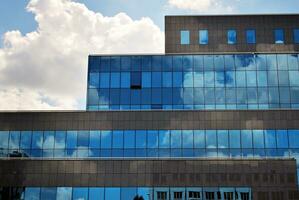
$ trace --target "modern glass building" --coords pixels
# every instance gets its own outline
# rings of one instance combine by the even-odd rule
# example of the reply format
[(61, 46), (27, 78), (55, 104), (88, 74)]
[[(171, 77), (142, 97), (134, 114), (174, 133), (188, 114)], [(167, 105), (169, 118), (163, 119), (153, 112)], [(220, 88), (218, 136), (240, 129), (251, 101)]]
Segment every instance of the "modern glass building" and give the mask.
[(165, 54), (157, 55), (90, 55), (88, 60), (87, 111), (9, 112), (0, 112), (0, 199), (19, 199), (122, 200), (242, 200), (299, 199), (298, 183), (299, 159), (299, 15), (240, 15), (236, 16), (165, 16)]

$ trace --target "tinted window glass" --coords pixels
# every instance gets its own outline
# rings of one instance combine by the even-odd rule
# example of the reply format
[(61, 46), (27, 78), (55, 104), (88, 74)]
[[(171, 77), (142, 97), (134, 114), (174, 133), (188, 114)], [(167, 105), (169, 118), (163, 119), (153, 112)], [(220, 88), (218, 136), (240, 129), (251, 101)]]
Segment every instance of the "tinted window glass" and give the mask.
[(56, 199), (56, 190), (58, 190), (54, 187), (55, 188), (48, 187), (46, 188), (41, 188), (41, 200), (51, 200)]
[(181, 37), (180, 35), (181, 40), (180, 38), (181, 41), (182, 46), (183, 45), (190, 44), (190, 32), (187, 30), (182, 30), (180, 33)]
[(70, 187), (58, 187), (57, 190), (57, 198), (55, 199), (60, 200), (71, 200), (72, 196), (72, 188)]
[(21, 138), (20, 145), (21, 149), (30, 149), (31, 145), (31, 139), (32, 135), (30, 131), (22, 131), (21, 134)]
[(299, 44), (299, 29), (294, 29), (294, 43)]
[(87, 200), (88, 198), (88, 188), (82, 187), (77, 187), (79, 188), (74, 187), (73, 190), (73, 198), (71, 199), (76, 200)]
[[(20, 132), (18, 131), (11, 131), (10, 133), (9, 144), (9, 148), (12, 149), (19, 149), (20, 145)], [(0, 141), (2, 141), (1, 135), (0, 134), (0, 139), (1, 137)], [(1, 144), (0, 146), (2, 146)], [(0, 133), (1, 134), (1, 131)]]
[(237, 34), (236, 30), (228, 30), (227, 33), (227, 40), (228, 44), (236, 44), (237, 40)]
[(170, 131), (159, 131), (159, 148), (169, 148), (170, 146)]
[(104, 198), (104, 188), (89, 188), (89, 200), (103, 200)]
[(171, 133), (171, 148), (181, 148), (182, 141), (181, 132), (182, 131), (176, 130), (172, 130)]
[(101, 134), (100, 131), (90, 131), (90, 135), (89, 146), (91, 148), (100, 148), (101, 143), (100, 145)]
[(147, 136), (146, 131), (138, 130), (136, 132), (136, 148), (146, 148), (146, 146)]
[(208, 30), (200, 30), (199, 33), (199, 44), (208, 44)]
[(230, 148), (240, 148), (241, 146), (240, 141), (241, 143), (240, 135), (240, 131), (236, 130), (230, 130), (229, 133), (229, 138)]
[(194, 144), (195, 148), (205, 148), (205, 131), (203, 130), (195, 130), (194, 133)]
[(40, 198), (40, 188), (30, 187), (26, 187), (25, 192), (25, 200), (39, 200)]
[(135, 131), (124, 131), (124, 148), (134, 148), (135, 146)]
[(217, 142), (216, 142), (217, 140), (216, 131), (212, 130), (207, 130), (206, 133), (206, 147), (209, 148), (216, 148), (217, 146)]
[(248, 130), (242, 130), (241, 133), (241, 140), (242, 148), (252, 148), (252, 132)]
[(284, 42), (284, 30), (282, 29), (276, 29), (274, 30), (275, 40), (275, 44), (283, 44)]
[(299, 148), (299, 141), (298, 143), (299, 139), (299, 131), (295, 130), (290, 130), (288, 131), (289, 141), (289, 147), (292, 148)]
[(105, 199), (112, 199), (110, 200), (115, 199), (120, 199), (120, 188), (105, 188)]
[(246, 31), (246, 35), (247, 43), (250, 44), (255, 44), (256, 42), (256, 35), (255, 30), (251, 29), (252, 30), (248, 30)]
[(111, 148), (112, 142), (112, 135), (111, 131), (101, 131), (101, 148)]

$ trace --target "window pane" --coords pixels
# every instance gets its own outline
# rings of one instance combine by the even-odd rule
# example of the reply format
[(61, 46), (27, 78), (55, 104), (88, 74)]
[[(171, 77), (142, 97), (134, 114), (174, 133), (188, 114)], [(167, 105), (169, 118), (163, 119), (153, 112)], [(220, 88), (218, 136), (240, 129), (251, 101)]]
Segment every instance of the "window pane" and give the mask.
[(73, 198), (71, 199), (76, 200), (87, 200), (88, 198), (88, 188), (82, 187), (74, 187), (73, 190)]
[(136, 148), (146, 148), (147, 145), (146, 144), (147, 136), (146, 131), (138, 130), (136, 132)]
[(227, 40), (228, 44), (236, 44), (237, 39), (237, 35), (236, 30), (228, 30), (227, 33)]
[(183, 45), (190, 44), (190, 32), (187, 30), (183, 30), (180, 32), (181, 36), (180, 39), (181, 37), (181, 44)]
[(289, 71), (289, 76), (290, 86), (299, 86), (299, 77), (298, 79), (299, 75), (299, 71)]
[(177, 130), (172, 130), (171, 133), (171, 148), (181, 148), (182, 140), (181, 135), (181, 131)]
[(299, 148), (299, 131), (297, 130), (290, 130), (288, 131), (289, 141), (289, 147), (292, 148)]
[(253, 144), (254, 148), (262, 148), (266, 147), (264, 145), (264, 134), (263, 130), (253, 130)]
[(158, 148), (158, 131), (147, 131), (147, 147), (150, 148)]
[(151, 72), (142, 72), (142, 88), (150, 88), (151, 86)]
[(135, 131), (124, 131), (124, 148), (135, 148)]
[(40, 198), (40, 188), (34, 187), (26, 187), (25, 192), (25, 200), (39, 200)]
[(182, 87), (183, 80), (182, 79), (182, 72), (174, 72), (173, 75), (173, 87)]
[(162, 80), (162, 76), (161, 72), (153, 72), (152, 75), (152, 87), (161, 87)]
[(89, 88), (98, 88), (99, 86), (99, 73), (89, 73)]
[(252, 30), (248, 30), (246, 31), (246, 35), (247, 43), (250, 44), (255, 44), (256, 42), (256, 35), (255, 30), (251, 29)]
[(76, 146), (81, 147), (79, 146), (84, 147), (88, 147), (89, 143), (89, 132), (87, 131), (78, 131), (78, 145)]
[(71, 200), (72, 196), (72, 188), (70, 187), (58, 187), (57, 190), (57, 198), (55, 199), (60, 200)]
[(163, 80), (163, 87), (172, 87), (172, 72), (163, 72), (162, 78)]
[(90, 135), (89, 146), (91, 148), (100, 148), (101, 132), (99, 131), (90, 131)]
[(224, 130), (218, 130), (217, 133), (218, 148), (226, 148), (230, 147), (228, 145), (228, 131)]
[(101, 146), (102, 150), (104, 148), (111, 148), (112, 144), (112, 132), (110, 131), (101, 131)]
[(217, 140), (216, 131), (212, 130), (207, 130), (206, 133), (206, 147), (209, 148), (216, 148), (217, 146), (217, 142), (216, 142)]
[(299, 29), (294, 29), (294, 43), (299, 44)]
[(208, 44), (208, 30), (200, 30), (199, 33), (199, 44)]
[(276, 29), (274, 30), (275, 38), (275, 44), (284, 44), (284, 30), (282, 29)]
[(241, 143), (240, 135), (240, 131), (236, 130), (230, 130), (229, 133), (229, 138), (230, 148), (240, 148), (241, 146), (240, 141)]
[(140, 89), (141, 87), (141, 72), (132, 72), (131, 75), (131, 88), (134, 89)]
[(89, 200), (104, 200), (104, 188), (95, 188), (91, 187), (90, 189), (89, 187)]
[(111, 82), (110, 87), (113, 88), (120, 88), (120, 73), (111, 73)]
[(265, 144), (266, 148), (276, 148), (276, 134), (275, 130), (266, 130), (264, 131), (265, 137)]
[(289, 144), (288, 146), (288, 132), (285, 130), (277, 130), (276, 132), (277, 144), (277, 148), (288, 148)]
[[(54, 147), (54, 140), (55, 132), (53, 131), (45, 131), (44, 134), (43, 145), (43, 149), (53, 149)], [(34, 134), (33, 132), (33, 136), (34, 138)]]
[(242, 130), (241, 133), (241, 140), (242, 148), (252, 148), (252, 132), (249, 130)]
[(194, 133), (194, 147), (197, 148), (205, 148), (205, 131), (203, 130), (195, 130)]
[(42, 149), (43, 147), (43, 132), (39, 131), (33, 131), (32, 138), (32, 149)]
[(123, 131), (113, 131), (113, 138), (112, 145), (113, 143), (113, 148), (123, 148)]
[(183, 144), (183, 148), (193, 148), (193, 131), (191, 130), (185, 130), (183, 131), (182, 132)]
[(22, 131), (21, 134), (21, 138), (20, 145), (21, 149), (30, 149), (31, 147), (31, 141), (32, 133), (29, 131)]
[(121, 75), (121, 88), (130, 88), (130, 73), (126, 72), (122, 72)]
[[(9, 149), (19, 149), (20, 145), (20, 132), (18, 131), (12, 131), (10, 132), (9, 145)], [(2, 139), (0, 135), (1, 140), (0, 138), (0, 141), (2, 141)], [(2, 146), (1, 144), (0, 146)], [(1, 134), (1, 131), (0, 133)]]
[(114, 199), (116, 200), (120, 199), (120, 188), (105, 188), (105, 199), (114, 200)]
[(77, 147), (77, 132), (75, 131), (68, 131), (67, 134), (67, 138), (66, 147), (69, 149), (73, 149)]
[(138, 196), (136, 196), (137, 194), (137, 188), (135, 187), (131, 187), (125, 188), (127, 187), (122, 187), (121, 190), (121, 199), (126, 200), (133, 200), (137, 198), (134, 198)]
[(41, 200), (51, 200), (56, 199), (56, 187), (49, 187), (45, 188), (41, 188)]
[(159, 131), (159, 148), (170, 148), (170, 131)]
[(9, 136), (9, 132), (7, 131), (0, 131), (0, 151), (3, 147), (3, 149), (8, 149)]
[(110, 74), (108, 73), (100, 73), (100, 88), (109, 88), (110, 84)]

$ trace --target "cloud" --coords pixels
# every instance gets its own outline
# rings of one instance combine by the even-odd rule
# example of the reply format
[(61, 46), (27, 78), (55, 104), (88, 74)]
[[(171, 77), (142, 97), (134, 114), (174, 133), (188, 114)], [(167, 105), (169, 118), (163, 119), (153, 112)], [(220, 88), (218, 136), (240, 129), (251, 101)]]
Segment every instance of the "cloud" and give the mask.
[[(179, 9), (188, 10), (204, 13), (218, 12), (225, 13), (229, 13), (233, 11), (235, 9), (231, 6), (226, 6), (231, 4), (224, 4), (223, 1), (219, 0), (168, 0), (168, 5)], [(235, 0), (233, 1), (237, 1), (239, 0)]]
[(163, 53), (164, 45), (164, 34), (153, 22), (150, 18), (142, 18), (139, 20), (134, 20), (124, 13), (120, 13), (111, 17), (104, 16), (100, 13), (96, 13), (90, 10), (83, 4), (68, 0), (31, 0), (27, 6), (27, 10), (35, 15), (38, 26), (36, 30), (25, 35), (23, 35), (17, 30), (6, 32), (3, 36), (3, 48), (0, 48), (0, 110), (30, 110), (35, 109), (39, 110), (50, 109), (85, 109), (87, 67), (87, 59), (89, 54), (153, 53)]

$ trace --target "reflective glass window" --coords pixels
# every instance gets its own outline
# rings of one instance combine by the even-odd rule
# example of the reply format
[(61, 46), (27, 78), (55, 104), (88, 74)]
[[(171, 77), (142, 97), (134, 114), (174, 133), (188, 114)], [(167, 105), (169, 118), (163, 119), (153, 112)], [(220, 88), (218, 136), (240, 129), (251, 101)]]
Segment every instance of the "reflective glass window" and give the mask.
[(245, 87), (246, 85), (246, 72), (244, 71), (237, 71), (236, 74), (236, 83), (237, 87)]
[(71, 200), (72, 198), (72, 187), (58, 187), (57, 190), (57, 195), (56, 200)]
[(109, 71), (110, 69), (110, 58), (108, 57), (101, 57), (100, 66), (100, 71)]
[(199, 44), (204, 44), (202, 45), (208, 44), (208, 30), (199, 30)]
[(203, 87), (204, 86), (203, 83), (204, 77), (203, 79), (204, 75), (203, 72), (195, 72), (194, 75), (194, 87)]
[(56, 131), (55, 136), (55, 149), (64, 149), (66, 146), (66, 132), (64, 131)]
[(141, 89), (141, 81), (142, 83), (141, 76), (141, 72), (131, 72), (131, 89)]
[(289, 70), (298, 70), (299, 66), (299, 61), (298, 63), (299, 59), (298, 61), (298, 55), (294, 54), (288, 54), (287, 56), (288, 62), (288, 66)]
[(89, 73), (89, 87), (92, 88), (98, 88), (99, 86), (99, 73)]
[(105, 199), (113, 200), (120, 199), (120, 188), (105, 188)]
[(205, 131), (203, 130), (195, 130), (194, 133), (194, 147), (197, 148), (205, 148), (206, 144), (205, 146)]
[(251, 30), (246, 30), (246, 39), (248, 44), (255, 44), (256, 42), (256, 33), (254, 29), (249, 29)]
[(267, 78), (267, 71), (257, 71), (257, 82), (259, 87), (267, 87), (268, 83)]
[(228, 137), (228, 131), (226, 130), (219, 130), (218, 129), (217, 134), (218, 148), (227, 148), (229, 147), (228, 143), (229, 145), (228, 140), (229, 142)]
[(96, 105), (100, 102), (99, 101), (98, 89), (88, 89), (88, 100), (87, 98), (88, 105)]
[(144, 199), (145, 200), (149, 200), (153, 199), (151, 197), (152, 192), (152, 188), (140, 187), (138, 187), (138, 193), (139, 197)]
[(100, 188), (90, 187), (89, 190), (89, 200), (104, 200), (104, 188)]
[(277, 130), (276, 132), (277, 148), (287, 148), (289, 147), (288, 136), (288, 132), (285, 130)]
[(298, 143), (299, 139), (299, 131), (297, 130), (290, 130), (288, 131), (289, 141), (289, 147), (292, 148), (299, 148), (299, 141)]
[(112, 132), (110, 131), (101, 131), (101, 148), (111, 148), (112, 144)]
[(42, 187), (41, 190), (41, 200), (51, 200), (56, 199), (56, 194), (57, 188), (55, 187)]
[(208, 71), (210, 72), (205, 72), (204, 75), (204, 86), (207, 87), (214, 87), (215, 80), (214, 73), (213, 71)]
[(268, 71), (268, 85), (271, 86), (278, 86), (278, 78), (277, 71)]
[(111, 74), (111, 80), (110, 87), (113, 88), (120, 88), (120, 73), (116, 72), (112, 73)]
[(183, 81), (182, 76), (182, 72), (173, 72), (173, 87), (182, 87)]
[(268, 55), (267, 55), (266, 59), (267, 57), (267, 69), (270, 70), (276, 70), (277, 68), (277, 62), (276, 55), (270, 55), (272, 54)]
[(26, 187), (25, 192), (25, 200), (40, 200), (40, 188), (36, 187)]
[(130, 71), (131, 65), (131, 57), (127, 56), (122, 56), (121, 59), (121, 71)]
[(190, 44), (190, 31), (186, 30), (181, 30), (180, 33), (180, 41), (181, 45), (186, 45)]
[(89, 132), (87, 131), (78, 131), (78, 145), (77, 143), (78, 147), (82, 146), (80, 147), (88, 147), (89, 145)]
[(162, 76), (161, 72), (153, 72), (152, 75), (152, 87), (161, 87), (162, 79), (162, 78), (161, 74)]
[(20, 148), (23, 149), (30, 149), (31, 145), (32, 133), (29, 131), (22, 131), (21, 134)]
[(147, 135), (146, 131), (141, 130), (137, 130), (136, 133), (136, 148), (146, 148), (147, 144), (146, 146), (147, 140)]
[[(12, 131), (10, 132), (9, 143), (9, 149), (19, 149), (20, 145), (20, 131)], [(0, 134), (0, 139), (1, 137), (0, 141), (2, 141), (1, 135)], [(1, 131), (0, 133), (1, 134)]]
[(150, 88), (151, 86), (151, 72), (142, 72), (142, 88)]
[(240, 131), (236, 130), (230, 130), (229, 133), (229, 140), (230, 148), (240, 148), (241, 146), (241, 144)]
[(194, 142), (193, 135), (193, 131), (191, 130), (183, 130), (182, 133), (183, 144), (183, 148), (193, 148), (193, 140)]
[(123, 148), (123, 140), (124, 142), (123, 135), (123, 131), (113, 131), (113, 138), (112, 145), (113, 143), (112, 147), (115, 148)]
[(77, 131), (69, 131), (67, 132), (66, 147), (69, 149), (73, 149), (77, 147)]
[(120, 57), (118, 56), (112, 56), (114, 57), (110, 57), (111, 71), (116, 71), (116, 72), (120, 71)]
[(264, 134), (263, 130), (254, 130), (252, 131), (253, 135), (253, 147), (256, 148), (263, 148), (265, 147), (264, 142)]
[(249, 130), (242, 130), (241, 133), (241, 140), (242, 148), (252, 148), (252, 132)]
[(151, 95), (152, 99), (151, 100), (152, 104), (156, 105), (160, 105), (162, 102), (162, 90), (159, 88), (154, 88), (156, 89), (152, 89), (152, 93)]
[(268, 148), (276, 148), (276, 131), (274, 130), (266, 130), (264, 131), (265, 137), (265, 147)]
[(288, 74), (289, 75), (288, 71), (278, 71), (279, 85), (280, 86), (288, 86), (289, 84), (289, 78)]
[(53, 131), (46, 131), (44, 132), (43, 145), (43, 149), (52, 149), (54, 148), (54, 144), (55, 132)]
[(36, 149), (42, 149), (43, 147), (43, 132), (41, 131), (33, 131), (32, 138), (32, 143), (31, 148)]
[(73, 190), (73, 195), (72, 199), (75, 200), (88, 200), (88, 188), (84, 187), (74, 187)]
[(91, 148), (100, 148), (101, 142), (100, 144), (101, 138), (101, 132), (99, 131), (90, 131), (90, 135), (89, 146)]
[(201, 55), (195, 55), (193, 56), (194, 66), (194, 71), (199, 72), (199, 71), (203, 71), (204, 67), (203, 62), (203, 56)]
[(217, 146), (217, 138), (216, 131), (214, 130), (206, 130), (206, 148), (216, 148)]
[(193, 73), (191, 72), (186, 72), (188, 73), (184, 73), (184, 77), (183, 86), (186, 87), (193, 87)]
[(7, 131), (0, 131), (0, 149), (6, 149), (8, 148), (9, 136), (9, 132)]
[(289, 71), (289, 76), (290, 86), (299, 86), (299, 77), (298, 79), (299, 75), (299, 71)]
[(294, 35), (294, 43), (299, 44), (299, 27), (298, 29), (294, 29), (293, 33)]
[(124, 131), (124, 148), (135, 148), (135, 131)]
[(121, 90), (120, 99), (120, 103), (124, 105), (129, 105), (130, 103), (130, 99), (131, 95), (130, 93), (130, 89), (123, 89)]
[(287, 70), (288, 68), (287, 55), (282, 54), (278, 54), (277, 57), (278, 70)]
[(284, 30), (282, 29), (275, 29), (274, 32), (275, 40), (275, 44), (284, 44)]
[(159, 148), (170, 148), (170, 131), (159, 131)]
[(172, 87), (172, 72), (163, 72), (162, 74), (163, 84), (162, 83), (163, 87)]
[(204, 103), (204, 89), (202, 88), (194, 88), (194, 104), (199, 105), (205, 104)]
[(130, 73), (128, 72), (122, 72), (121, 75), (121, 88), (130, 88)]
[(190, 72), (188, 71), (193, 71), (193, 57), (189, 55), (185, 55), (184, 57), (183, 55), (182, 62), (182, 67), (183, 71)]
[(237, 34), (236, 30), (228, 30), (227, 33), (227, 43), (230, 44), (236, 44), (237, 40)]
[(109, 88), (110, 84), (110, 74), (108, 73), (100, 73), (100, 88)]
[(163, 88), (162, 91), (162, 102), (165, 106), (165, 104), (168, 105), (172, 104), (172, 88)]
[(159, 138), (158, 131), (150, 130), (152, 131), (147, 131), (147, 147), (150, 148), (158, 148), (158, 140)]
[(269, 88), (269, 102), (273, 104), (278, 104), (279, 102), (279, 92), (278, 88), (274, 87), (270, 87), (272, 88)]
[(181, 148), (182, 142), (181, 131), (179, 130), (172, 130), (171, 133), (171, 148)]
[(133, 199), (132, 200), (136, 199), (137, 195), (136, 197), (137, 193), (137, 188), (135, 187), (122, 187), (121, 190), (121, 199), (125, 199), (129, 200)]
[(246, 71), (247, 85), (249, 87), (255, 87), (257, 83), (256, 80), (256, 71)]
[(204, 55), (204, 70), (207, 71), (213, 71), (214, 69), (214, 56), (210, 55)]

